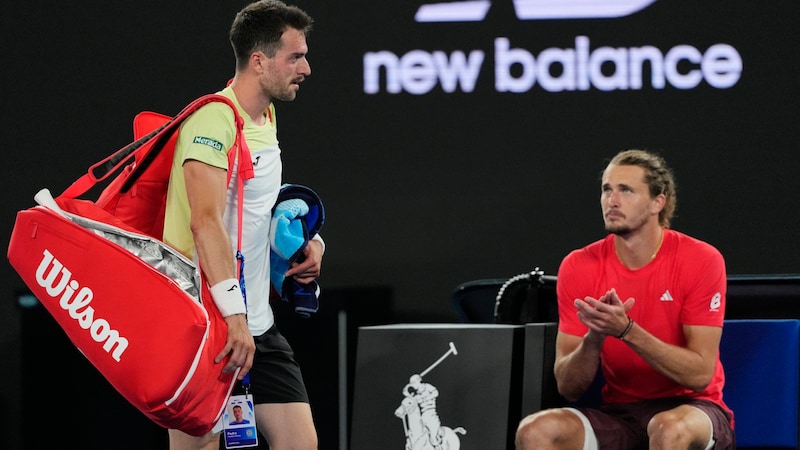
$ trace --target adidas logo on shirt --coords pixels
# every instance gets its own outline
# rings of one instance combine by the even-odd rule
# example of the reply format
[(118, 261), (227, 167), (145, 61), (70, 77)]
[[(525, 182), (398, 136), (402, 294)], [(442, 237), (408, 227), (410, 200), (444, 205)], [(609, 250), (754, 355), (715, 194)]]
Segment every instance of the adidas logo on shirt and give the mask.
[(662, 295), (660, 298), (661, 301), (672, 301), (674, 300), (669, 291), (670, 290), (666, 290)]

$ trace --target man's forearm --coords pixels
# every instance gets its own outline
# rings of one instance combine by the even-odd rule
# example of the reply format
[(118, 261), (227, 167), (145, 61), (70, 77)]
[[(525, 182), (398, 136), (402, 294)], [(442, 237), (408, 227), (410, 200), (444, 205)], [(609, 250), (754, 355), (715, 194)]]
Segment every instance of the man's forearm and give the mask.
[(701, 353), (690, 348), (686, 348), (666, 343), (654, 336), (638, 325), (634, 325), (624, 340), (627, 344), (660, 374), (681, 385), (698, 392), (706, 388), (713, 378), (716, 360), (716, 353), (704, 357)]
[(572, 351), (562, 356), (557, 356), (554, 371), (559, 393), (565, 398), (570, 401), (578, 400), (588, 389), (596, 377), (599, 366), (600, 354), (604, 337), (593, 333), (589, 332)]

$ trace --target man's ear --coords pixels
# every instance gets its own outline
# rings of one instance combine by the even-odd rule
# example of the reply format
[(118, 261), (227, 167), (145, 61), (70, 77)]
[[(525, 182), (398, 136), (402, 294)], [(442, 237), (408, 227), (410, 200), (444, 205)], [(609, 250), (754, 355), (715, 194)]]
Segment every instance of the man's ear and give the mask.
[(651, 203), (651, 213), (656, 215), (660, 213), (661, 209), (662, 211), (665, 206), (666, 202), (666, 197), (664, 194), (660, 194), (654, 198)]
[(251, 68), (252, 68), (259, 73), (263, 72), (267, 57), (263, 52), (259, 51), (254, 51), (250, 56), (249, 60), (249, 64)]

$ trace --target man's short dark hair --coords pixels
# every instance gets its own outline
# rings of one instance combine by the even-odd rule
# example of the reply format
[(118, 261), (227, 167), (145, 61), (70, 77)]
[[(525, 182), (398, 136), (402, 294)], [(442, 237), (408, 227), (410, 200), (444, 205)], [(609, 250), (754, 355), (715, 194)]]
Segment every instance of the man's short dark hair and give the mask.
[(311, 30), (314, 21), (306, 12), (295, 6), (290, 6), (278, 0), (261, 0), (248, 5), (237, 14), (232, 24), (229, 34), (229, 38), (235, 55), (237, 68), (242, 68), (246, 66), (251, 54), (256, 51), (260, 51), (269, 57), (273, 57), (282, 44), (281, 37), (287, 28), (297, 29), (306, 36)]

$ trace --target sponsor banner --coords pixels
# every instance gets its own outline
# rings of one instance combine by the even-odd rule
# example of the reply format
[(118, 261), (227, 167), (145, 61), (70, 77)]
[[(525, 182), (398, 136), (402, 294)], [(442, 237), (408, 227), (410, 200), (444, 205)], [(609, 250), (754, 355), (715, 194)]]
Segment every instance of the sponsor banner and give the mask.
[[(519, 94), (534, 91), (554, 93), (595, 90), (604, 92), (672, 89), (689, 90), (704, 86), (720, 89), (730, 89), (736, 86), (744, 69), (745, 62), (735, 46), (723, 41), (710, 44), (681, 39), (668, 45), (642, 44), (638, 37), (635, 44), (621, 46), (586, 34), (578, 34), (572, 39), (573, 45), (566, 46), (497, 34), (481, 24), (498, 1), (479, 0), (421, 4), (413, 16), (401, 20), (426, 24), (431, 37), (425, 47), (412, 47), (404, 50), (374, 49), (365, 52), (362, 59), (363, 93), (373, 95), (405, 93), (420, 96), (436, 92), (452, 94), (491, 90), (500, 93)], [(506, 32), (544, 23), (572, 19), (570, 23), (603, 19), (623, 31), (627, 25), (622, 19), (649, 8), (655, 0), (576, 1), (534, 0), (518, 0), (513, 2), (513, 17), (506, 17)], [(473, 23), (475, 35), (485, 39), (489, 48), (471, 48), (466, 40), (458, 49), (440, 50), (445, 40), (452, 45), (454, 39), (442, 25), (455, 22)], [(441, 28), (441, 38), (436, 37), (436, 25)]]

